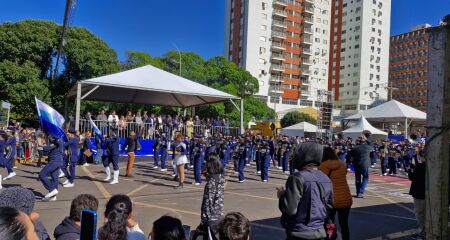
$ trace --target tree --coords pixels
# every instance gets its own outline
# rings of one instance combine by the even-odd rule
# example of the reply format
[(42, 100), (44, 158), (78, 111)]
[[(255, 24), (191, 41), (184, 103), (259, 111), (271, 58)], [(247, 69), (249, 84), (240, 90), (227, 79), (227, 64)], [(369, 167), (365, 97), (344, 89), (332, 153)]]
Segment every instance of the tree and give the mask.
[(293, 111), (286, 114), (281, 120), (281, 125), (283, 128), (286, 127), (305, 121), (315, 125), (317, 122), (318, 121), (306, 113), (302, 113), (297, 111)]
[(32, 119), (36, 114), (35, 103), (34, 98), (36, 97), (47, 102), (50, 100), (50, 93), (48, 87), (48, 81), (39, 79), (40, 71), (32, 62), (28, 61), (21, 65), (7, 60), (0, 62), (0, 84), (2, 87), (0, 90), (0, 99), (7, 101), (13, 105), (12, 112), (12, 118), (23, 119)]
[(150, 54), (143, 52), (131, 51), (127, 51), (127, 59), (121, 66), (121, 70), (128, 70), (147, 65), (151, 65), (156, 67), (159, 68), (163, 68), (163, 63), (157, 58), (153, 58)]

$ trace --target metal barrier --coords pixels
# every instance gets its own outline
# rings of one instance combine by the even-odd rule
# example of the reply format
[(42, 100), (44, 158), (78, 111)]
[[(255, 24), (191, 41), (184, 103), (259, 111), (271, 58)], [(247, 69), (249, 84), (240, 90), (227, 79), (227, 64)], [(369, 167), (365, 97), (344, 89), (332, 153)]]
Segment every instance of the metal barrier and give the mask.
[[(104, 136), (107, 135), (111, 127), (117, 128), (117, 133), (120, 138), (124, 138), (128, 136), (131, 131), (134, 131), (138, 137), (145, 139), (154, 139), (156, 131), (166, 134), (170, 139), (174, 138), (176, 133), (179, 132), (188, 137), (194, 137), (197, 135), (207, 136), (217, 134), (221, 134), (225, 136), (238, 136), (240, 132), (239, 127), (214, 126), (202, 125), (193, 125), (189, 126), (182, 124), (178, 125), (141, 123), (132, 122), (110, 123), (106, 121), (97, 120), (93, 120)], [(80, 132), (83, 133), (88, 131), (93, 132), (93, 128), (89, 120), (80, 120)]]

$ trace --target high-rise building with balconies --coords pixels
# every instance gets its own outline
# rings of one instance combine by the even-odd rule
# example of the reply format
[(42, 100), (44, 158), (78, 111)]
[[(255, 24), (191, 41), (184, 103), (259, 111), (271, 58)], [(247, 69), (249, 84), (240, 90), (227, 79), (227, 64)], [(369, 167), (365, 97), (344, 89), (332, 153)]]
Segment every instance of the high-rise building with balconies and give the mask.
[(390, 20), (391, 0), (332, 0), (332, 20), (331, 27), (334, 31), (331, 33), (330, 42), (331, 47), (330, 54), (329, 77), (328, 81), (330, 90), (334, 92), (335, 106), (340, 111), (342, 115), (347, 115), (368, 109), (372, 105), (378, 100), (387, 100), (387, 95), (389, 66)]
[(225, 54), (228, 58), (239, 66), (244, 68), (259, 80), (259, 91), (255, 96), (267, 102), (269, 106), (279, 111), (294, 108), (316, 106), (317, 91), (328, 87), (328, 74), (331, 7), (331, 0), (227, 0), (226, 6), (225, 35)]

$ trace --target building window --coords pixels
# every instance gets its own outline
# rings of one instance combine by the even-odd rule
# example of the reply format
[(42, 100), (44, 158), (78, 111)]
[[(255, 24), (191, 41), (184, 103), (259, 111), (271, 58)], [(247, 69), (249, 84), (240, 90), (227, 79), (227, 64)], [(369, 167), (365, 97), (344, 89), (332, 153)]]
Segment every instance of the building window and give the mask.
[(267, 38), (263, 36), (260, 36), (259, 40), (260, 38), (260, 41), (265, 42), (266, 42)]
[(262, 19), (267, 19), (267, 14), (266, 13), (262, 13), (261, 16)]
[(267, 30), (267, 26), (265, 25), (261, 25), (260, 28), (261, 30), (266, 31)]
[(268, 5), (266, 2), (262, 2), (262, 10), (266, 10)]
[(266, 52), (266, 48), (262, 47), (260, 47), (260, 54), (262, 54)]

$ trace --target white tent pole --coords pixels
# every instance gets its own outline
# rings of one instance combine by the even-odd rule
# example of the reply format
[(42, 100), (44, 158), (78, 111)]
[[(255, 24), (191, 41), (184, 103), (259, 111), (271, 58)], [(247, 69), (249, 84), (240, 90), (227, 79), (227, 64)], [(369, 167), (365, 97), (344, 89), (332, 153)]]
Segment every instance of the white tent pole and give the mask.
[(75, 130), (77, 131), (79, 130), (80, 118), (80, 114), (81, 96), (81, 84), (79, 81), (77, 84), (77, 88), (76, 105), (75, 123)]
[(245, 129), (244, 128), (244, 100), (242, 97), (240, 100), (241, 105), (240, 103), (241, 107), (240, 105), (240, 122), (241, 134), (243, 134)]
[(409, 119), (405, 118), (405, 140), (409, 139), (408, 138), (408, 120)]

